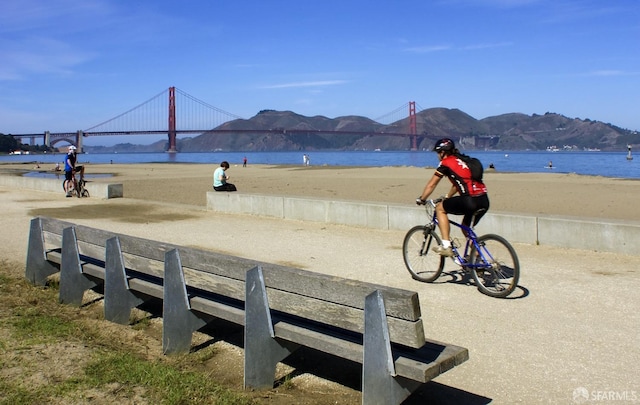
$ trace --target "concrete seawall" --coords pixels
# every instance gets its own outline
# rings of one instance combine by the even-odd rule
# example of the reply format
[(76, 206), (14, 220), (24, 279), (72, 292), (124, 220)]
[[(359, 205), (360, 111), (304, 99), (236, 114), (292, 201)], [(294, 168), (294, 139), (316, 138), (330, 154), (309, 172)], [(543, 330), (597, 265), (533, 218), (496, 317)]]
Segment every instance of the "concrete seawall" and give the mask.
[[(407, 230), (416, 225), (426, 223), (427, 219), (424, 207), (385, 204), (369, 202), (343, 201), (323, 199), (219, 192), (209, 191), (207, 195), (207, 210), (230, 213), (245, 214), (306, 221), (324, 222), (378, 229)], [(477, 234), (493, 233), (501, 235), (512, 242), (620, 253), (640, 256), (640, 221), (622, 221), (572, 217), (541, 217), (530, 215), (488, 212), (476, 229)]]
[[(63, 197), (62, 183), (64, 179), (64, 173), (62, 173), (59, 179), (44, 178), (4, 175), (0, 175), (0, 186), (5, 186), (10, 188), (27, 189), (58, 193)], [(91, 197), (96, 198), (108, 199), (113, 198), (122, 198), (124, 193), (123, 184), (113, 184), (92, 182), (88, 181), (85, 187), (89, 192)]]

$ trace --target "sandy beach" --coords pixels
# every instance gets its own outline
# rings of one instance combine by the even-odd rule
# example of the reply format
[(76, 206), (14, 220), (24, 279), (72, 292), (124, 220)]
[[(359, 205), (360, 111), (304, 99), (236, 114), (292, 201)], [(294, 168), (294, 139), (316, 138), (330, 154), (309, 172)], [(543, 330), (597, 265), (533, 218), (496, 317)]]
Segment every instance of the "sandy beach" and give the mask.
[[(226, 172), (241, 193), (284, 195), (405, 204), (412, 204), (434, 171), (432, 167), (367, 167), (303, 166), (233, 165)], [(571, 174), (541, 173), (503, 173), (487, 170), (485, 174), (485, 182), (489, 190), (492, 211), (542, 215), (558, 215), (607, 219), (638, 220), (637, 203), (640, 199), (640, 180), (619, 179)], [(212, 173), (219, 164), (99, 164), (93, 165), (89, 163), (86, 167), (86, 174), (109, 175), (89, 180), (94, 182), (123, 183), (126, 198), (205, 206), (205, 193), (212, 190)], [(0, 171), (15, 169), (32, 169), (26, 165), (0, 165)], [(434, 198), (448, 191), (449, 183), (443, 179)]]
[[(211, 190), (212, 174), (217, 165), (183, 164), (87, 165), (87, 173), (110, 174), (91, 181), (125, 184), (125, 198), (109, 200), (65, 198), (63, 194), (0, 188), (0, 201), (3, 207), (2, 259), (18, 272), (23, 271), (29, 220), (38, 215), (50, 216), (89, 226), (182, 245), (210, 249), (242, 257), (413, 290), (419, 293), (427, 337), (469, 348), (470, 360), (426, 385), (422, 393), (408, 399), (407, 404), (430, 402), (446, 404), (572, 403), (575, 393), (611, 392), (640, 398), (640, 387), (636, 376), (640, 373), (638, 300), (640, 256), (516, 244), (522, 271), (519, 287), (507, 301), (484, 296), (455, 273), (455, 264), (447, 262), (444, 275), (433, 285), (412, 281), (403, 265), (400, 248), (405, 231), (366, 230), (366, 239), (361, 229), (337, 225), (214, 213), (205, 210), (205, 193)], [(486, 174), (493, 211), (638, 221), (636, 204), (640, 195), (639, 181), (559, 174), (509, 174), (490, 172)], [(241, 192), (384, 202), (412, 205), (434, 168), (396, 167), (360, 168), (233, 165), (227, 173)], [(300, 388), (342, 398), (339, 386), (295, 377), (292, 382)], [(24, 165), (0, 165), (0, 171), (24, 169)], [(358, 403), (358, 395), (344, 403)], [(241, 389), (242, 374), (235, 379)]]

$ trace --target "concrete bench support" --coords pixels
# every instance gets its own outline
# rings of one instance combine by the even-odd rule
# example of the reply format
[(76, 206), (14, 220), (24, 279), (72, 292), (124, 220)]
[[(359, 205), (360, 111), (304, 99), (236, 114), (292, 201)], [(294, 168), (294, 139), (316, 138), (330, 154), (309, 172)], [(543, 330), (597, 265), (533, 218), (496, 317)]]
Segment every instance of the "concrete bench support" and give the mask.
[(164, 289), (163, 306), (163, 350), (164, 354), (182, 353), (188, 352), (191, 346), (192, 337), (193, 333), (208, 323), (213, 317), (206, 315), (199, 316), (191, 310), (188, 293), (181, 262), (179, 254), (177, 249), (173, 249), (165, 253)]
[(54, 264), (47, 260), (47, 251), (45, 248), (44, 234), (41, 221), (37, 221), (31, 220), (30, 227), (27, 251), (26, 273), (25, 275), (28, 281), (37, 286), (44, 286), (49, 276), (58, 272), (59, 268)]
[(64, 229), (62, 239), (62, 256), (60, 272), (60, 290), (59, 299), (60, 303), (81, 306), (84, 292), (96, 286), (98, 284), (90, 278), (87, 274), (83, 273), (78, 247), (75, 230), (72, 226)]
[(365, 308), (365, 320), (363, 372), (363, 386), (362, 391), (364, 403), (399, 404), (418, 388), (419, 383), (399, 376), (396, 372), (388, 327), (386, 320), (384, 302), (383, 297), (379, 291), (375, 291), (366, 297)]
[(104, 309), (105, 319), (116, 323), (125, 325), (129, 323), (132, 310), (146, 301), (135, 293), (129, 286), (120, 244), (118, 237), (114, 237), (107, 240), (105, 254), (106, 258), (105, 269), (105, 286)]
[(244, 382), (245, 388), (272, 388), (276, 367), (278, 363), (296, 350), (301, 345), (277, 339), (275, 335), (271, 313), (268, 301), (266, 287), (261, 267), (255, 267), (247, 272), (245, 286), (245, 325), (244, 334), (245, 349), (244, 365), (245, 369)]

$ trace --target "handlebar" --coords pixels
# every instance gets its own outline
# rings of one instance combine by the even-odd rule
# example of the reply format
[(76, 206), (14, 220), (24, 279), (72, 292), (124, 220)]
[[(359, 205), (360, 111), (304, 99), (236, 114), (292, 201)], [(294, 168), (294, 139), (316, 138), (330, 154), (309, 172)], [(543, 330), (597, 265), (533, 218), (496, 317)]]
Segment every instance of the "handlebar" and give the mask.
[(419, 196), (416, 200), (416, 204), (419, 205), (424, 205), (429, 204), (433, 207), (435, 207), (438, 203), (442, 202), (445, 198), (444, 197), (440, 197), (435, 199), (422, 200)]

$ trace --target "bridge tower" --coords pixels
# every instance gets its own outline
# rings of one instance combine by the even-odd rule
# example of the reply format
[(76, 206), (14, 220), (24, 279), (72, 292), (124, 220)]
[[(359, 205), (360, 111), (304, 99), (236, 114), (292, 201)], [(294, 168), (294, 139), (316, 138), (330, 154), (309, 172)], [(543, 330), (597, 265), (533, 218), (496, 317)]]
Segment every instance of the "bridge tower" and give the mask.
[(411, 101), (409, 104), (409, 128), (411, 136), (411, 150), (418, 150), (417, 133), (416, 112), (415, 101)]
[(168, 107), (169, 111), (168, 124), (168, 137), (169, 143), (168, 152), (177, 152), (176, 143), (176, 127), (175, 104), (175, 87), (169, 87), (169, 100)]
[(75, 137), (77, 152), (79, 153), (83, 153), (83, 138), (84, 134), (82, 130), (78, 130)]

